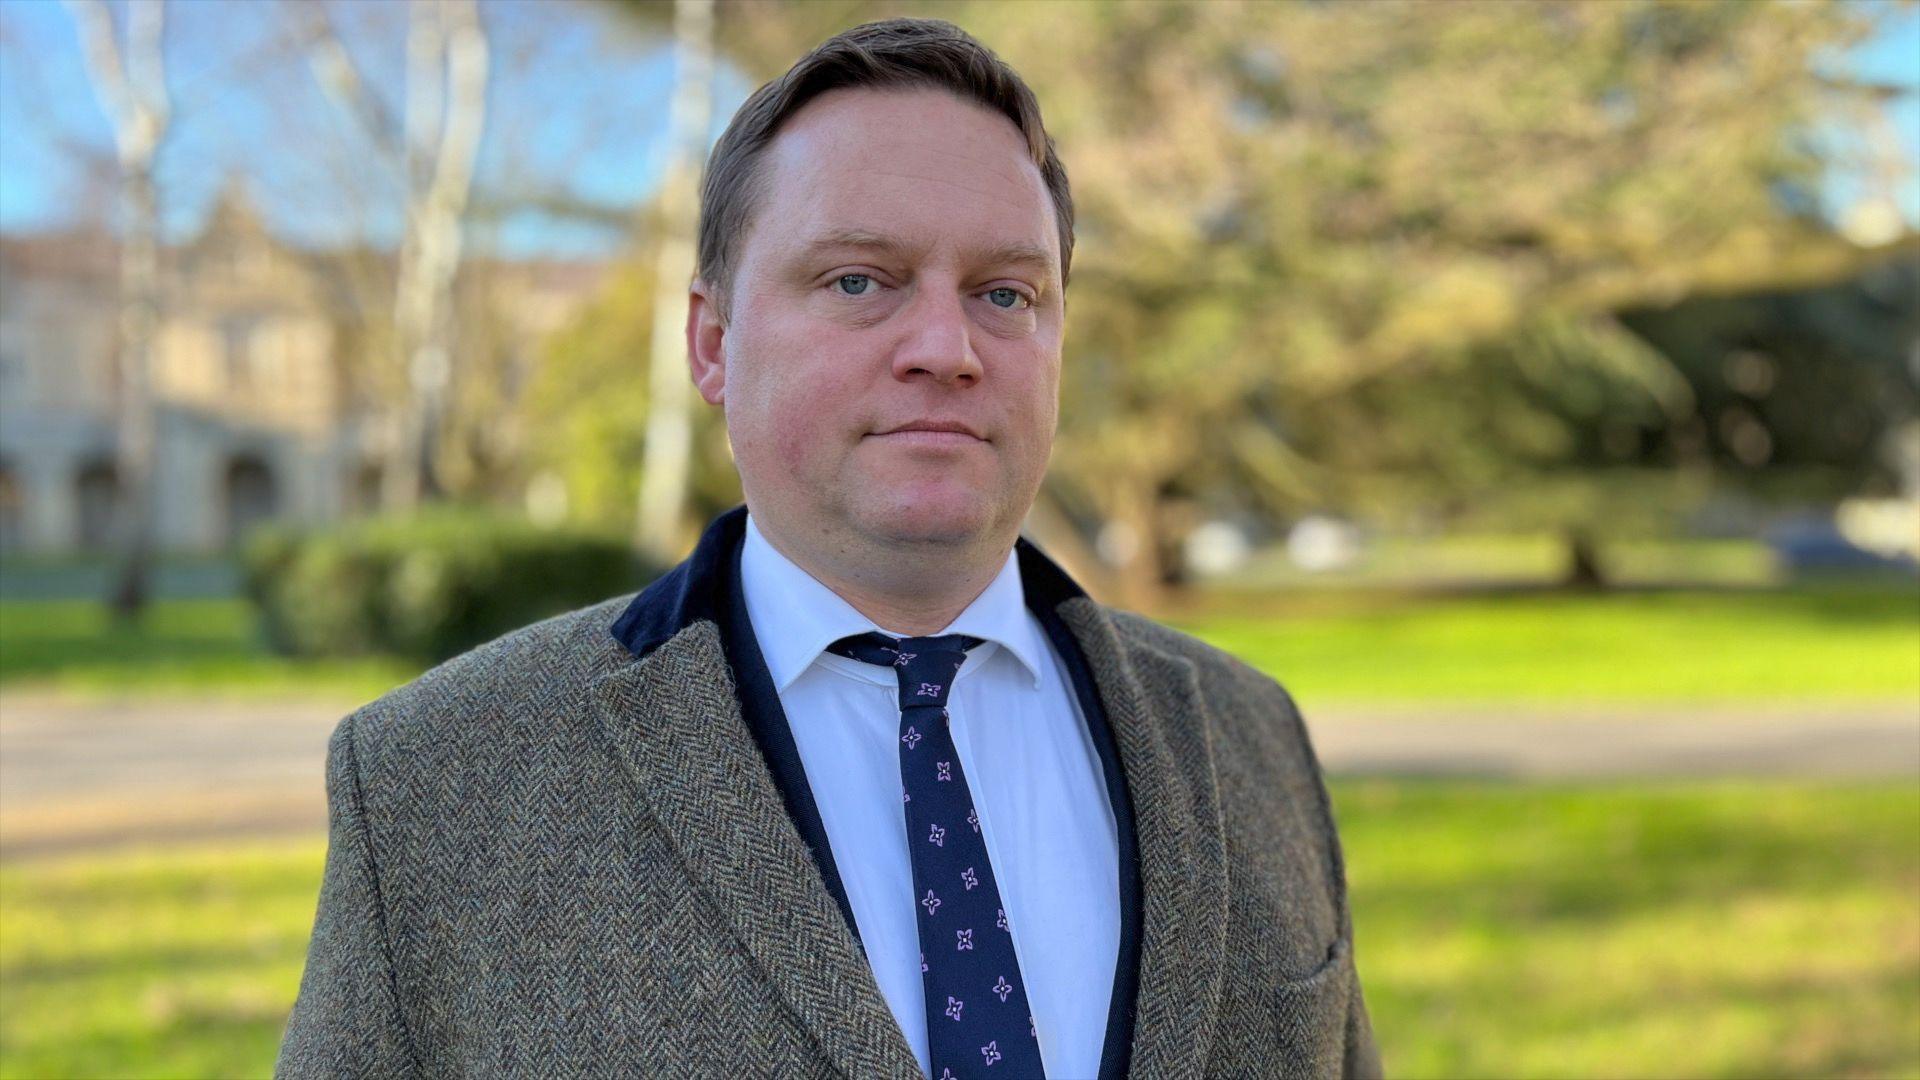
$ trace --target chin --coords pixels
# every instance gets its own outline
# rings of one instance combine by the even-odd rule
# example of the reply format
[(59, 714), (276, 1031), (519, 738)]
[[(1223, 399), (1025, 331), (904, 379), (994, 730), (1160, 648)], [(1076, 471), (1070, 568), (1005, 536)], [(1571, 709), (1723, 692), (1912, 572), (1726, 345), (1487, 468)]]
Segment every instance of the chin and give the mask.
[(941, 495), (890, 502), (873, 508), (868, 517), (875, 533), (900, 543), (956, 544), (970, 542), (993, 527), (992, 507), (979, 493), (948, 492)]

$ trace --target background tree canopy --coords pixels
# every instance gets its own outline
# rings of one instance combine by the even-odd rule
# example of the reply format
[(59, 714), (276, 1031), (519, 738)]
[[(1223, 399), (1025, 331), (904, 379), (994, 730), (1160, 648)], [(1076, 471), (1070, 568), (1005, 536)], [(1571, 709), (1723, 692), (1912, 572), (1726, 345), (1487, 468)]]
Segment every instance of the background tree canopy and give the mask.
[(720, 51), (758, 80), (773, 76), (831, 32), (882, 15), (922, 14), (954, 20), (1002, 54), (1034, 87), (1073, 179), (1079, 236), (1070, 296), (1061, 431), (1044, 500), (1107, 542), (1120, 593), (1142, 604), (1181, 575), (1181, 539), (1205, 517), (1237, 512), (1279, 522), (1324, 509), (1386, 524), (1461, 521), (1558, 530), (1571, 540), (1575, 576), (1594, 577), (1593, 544), (1619, 532), (1668, 527), (1719, 485), (1827, 498), (1882, 478), (1881, 435), (1916, 415), (1915, 372), (1903, 366), (1898, 335), (1915, 333), (1914, 278), (1874, 266), (1914, 263), (1913, 243), (1849, 244), (1810, 209), (1827, 168), (1818, 132), (1863, 124), (1880, 104), (1876, 89), (1820, 75), (1822, 58), (1861, 39), (1886, 12), (1857, 5), (1665, 2), (1489, 4), (881, 4), (846, 1), (795, 5), (719, 4)]

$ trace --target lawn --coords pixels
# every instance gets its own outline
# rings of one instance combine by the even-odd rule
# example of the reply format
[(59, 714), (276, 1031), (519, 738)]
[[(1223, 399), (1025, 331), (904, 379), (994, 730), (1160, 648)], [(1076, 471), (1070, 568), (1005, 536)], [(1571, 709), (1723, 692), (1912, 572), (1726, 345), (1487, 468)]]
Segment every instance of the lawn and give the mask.
[(169, 598), (153, 603), (137, 630), (116, 629), (103, 605), (86, 599), (20, 599), (0, 601), (0, 686), (9, 689), (55, 689), (81, 695), (107, 695), (129, 692), (186, 696), (322, 696), (354, 701), (369, 700), (420, 673), (420, 666), (378, 657), (330, 660), (303, 660), (274, 655), (260, 638), (253, 606), (241, 598)]
[[(1383, 589), (1220, 591), (1205, 594), (1167, 620), (1276, 676), (1302, 701), (1440, 701), (1687, 702), (1767, 700), (1920, 700), (1920, 582), (1892, 577), (1868, 583), (1787, 588), (1626, 591), (1588, 595), (1538, 591), (1436, 594)], [(251, 609), (239, 598), (161, 600), (141, 630), (116, 631), (99, 605), (88, 601), (31, 599), (0, 600), (0, 688), (54, 687), (79, 694), (147, 693), (280, 695), (302, 693), (366, 701), (419, 673), (419, 666), (383, 659), (300, 661), (272, 655), (258, 638)]]
[(1377, 590), (1218, 594), (1193, 613), (1169, 619), (1174, 625), (1242, 658), (1283, 682), (1297, 699), (1317, 701), (1659, 703), (1818, 700), (1920, 699), (1920, 581), (1890, 577), (1864, 583), (1758, 589), (1681, 589), (1580, 594), (1544, 591), (1436, 594)]
[[(1332, 785), (1350, 867), (1360, 970), (1390, 1076), (1920, 1076), (1920, 791), (1909, 783), (1849, 787), (1789, 782), (1529, 786), (1459, 781), (1349, 780)], [(264, 1076), (298, 982), (325, 848), (321, 842), (183, 849), (0, 865), (0, 1076)]]

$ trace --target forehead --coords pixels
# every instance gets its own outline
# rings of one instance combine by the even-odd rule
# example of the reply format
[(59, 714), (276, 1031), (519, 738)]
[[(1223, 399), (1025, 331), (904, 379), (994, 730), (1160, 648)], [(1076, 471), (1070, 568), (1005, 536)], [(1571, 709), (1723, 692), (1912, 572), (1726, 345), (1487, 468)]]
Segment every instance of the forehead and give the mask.
[(763, 195), (745, 246), (748, 263), (756, 247), (768, 259), (795, 259), (837, 244), (862, 238), (895, 241), (896, 255), (946, 254), (973, 258), (1042, 257), (1057, 279), (1060, 252), (1051, 198), (1018, 127), (1003, 115), (939, 89), (861, 88), (833, 90), (809, 102), (788, 121), (765, 153)]

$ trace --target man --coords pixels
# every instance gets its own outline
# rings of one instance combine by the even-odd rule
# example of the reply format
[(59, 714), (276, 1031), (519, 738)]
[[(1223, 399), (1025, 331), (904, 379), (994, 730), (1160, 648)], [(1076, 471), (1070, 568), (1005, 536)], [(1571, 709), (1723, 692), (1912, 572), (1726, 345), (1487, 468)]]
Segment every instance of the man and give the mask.
[(839, 34), (748, 99), (713, 152), (704, 184), (699, 259), (687, 324), (692, 381), (725, 415), (747, 502), (710, 525), (691, 558), (643, 591), (525, 628), (449, 662), (345, 718), (329, 745), (330, 847), (308, 965), (278, 1063), (281, 1075), (1013, 1076), (1032, 1077), (1376, 1075), (1380, 1068), (1356, 973), (1339, 843), (1320, 774), (1298, 714), (1282, 687), (1232, 657), (1145, 619), (1097, 605), (1018, 531), (1041, 481), (1055, 428), (1073, 212), (1066, 179), (1028, 87), (995, 56), (949, 23), (894, 19)]

